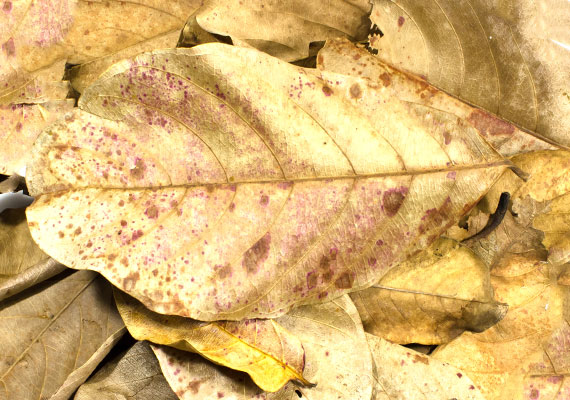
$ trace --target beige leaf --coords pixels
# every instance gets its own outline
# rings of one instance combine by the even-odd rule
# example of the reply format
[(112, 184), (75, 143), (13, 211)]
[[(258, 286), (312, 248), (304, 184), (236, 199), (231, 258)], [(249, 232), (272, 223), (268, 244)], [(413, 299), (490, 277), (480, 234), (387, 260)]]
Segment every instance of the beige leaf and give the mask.
[(432, 357), (450, 364), (464, 371), (476, 384), (488, 400), (499, 399), (534, 399), (543, 398), (564, 399), (570, 395), (570, 387), (567, 377), (570, 372), (570, 328), (568, 324), (569, 287), (555, 284), (560, 268), (550, 266), (534, 256), (508, 255), (491, 271), (496, 300), (509, 303), (509, 310), (505, 318), (496, 325), (485, 332), (476, 334), (466, 333), (448, 344), (437, 348)]
[(423, 105), (451, 113), (467, 121), (498, 151), (505, 156), (534, 150), (557, 149), (557, 145), (551, 140), (535, 133), (525, 131), (512, 124), (498, 118), (485, 110), (475, 107), (433, 86), (420, 77), (399, 70), (387, 64), (381, 59), (362, 48), (357, 47), (346, 39), (328, 40), (323, 48), (319, 52), (317, 59), (317, 68), (324, 70), (367, 78), (384, 87), (380, 94), (387, 98), (396, 97), (402, 100)]
[(357, 40), (365, 40), (369, 27), (370, 2), (366, 0), (335, 0), (324, 3), (295, 0), (286, 0), (278, 1), (244, 0), (239, 3), (232, 0), (207, 0), (196, 14), (196, 22), (205, 30), (212, 33), (231, 37), (233, 44), (246, 47), (252, 47), (287, 61), (299, 60), (309, 56), (309, 46), (311, 42), (323, 41), (328, 38), (341, 36)]
[(370, 42), (372, 47), (378, 50), (378, 56), (387, 63), (425, 77), (432, 84), (454, 95), (565, 146), (570, 146), (570, 100), (568, 90), (570, 79), (570, 58), (568, 54), (570, 14), (570, 3), (559, 0), (534, 1), (528, 0), (508, 0), (500, 2), (483, 0), (458, 3), (452, 0), (432, 0), (421, 2), (410, 0), (375, 0), (371, 18), (384, 35), (372, 35)]
[(392, 343), (371, 334), (366, 334), (376, 369), (375, 376), (375, 392), (371, 400), (398, 400), (421, 399), (431, 400), (450, 399), (454, 398), (464, 400), (472, 399), (483, 400), (484, 398), (468, 376), (462, 371), (449, 365), (417, 352)]
[(155, 313), (147, 309), (138, 301), (116, 289), (115, 297), (119, 311), (131, 335), (138, 340), (148, 340), (155, 343), (166, 345), (187, 351), (196, 352), (217, 364), (248, 373), (256, 384), (265, 391), (274, 392), (278, 390), (291, 380), (297, 380), (305, 384), (310, 384), (302, 377), (305, 364), (305, 354), (302, 343), (293, 335), (273, 320), (222, 321), (207, 323), (176, 316), (167, 316)]
[(276, 321), (301, 339), (304, 345), (306, 353), (305, 377), (317, 385), (313, 387), (303, 387), (290, 382), (280, 391), (273, 393), (261, 392), (246, 375), (215, 365), (194, 354), (162, 346), (152, 345), (167, 380), (180, 399), (186, 400), (235, 399), (295, 400), (308, 399), (369, 400), (372, 395), (373, 373), (371, 356), (357, 311), (347, 295), (327, 303), (296, 308)]
[[(188, 49), (156, 51), (115, 65), (87, 90), (80, 101), (80, 107), (105, 119), (78, 110), (68, 121), (55, 124), (38, 139), (26, 182), (36, 201), (27, 211), (33, 237), (44, 251), (71, 268), (96, 270), (154, 311), (205, 320), (257, 318), (282, 315), (295, 305), (314, 303), (373, 285), (396, 262), (425, 246), (473, 206), (504, 170), (507, 163), (471, 129), (453, 116), (406, 103), (380, 100), (363, 79), (323, 72), (321, 78), (257, 51), (219, 44), (207, 44)], [(350, 98), (350, 87), (360, 86), (363, 95), (358, 104)], [(445, 145), (445, 131), (456, 139)]]
[(124, 326), (112, 302), (111, 289), (97, 274), (89, 271), (81, 271), (69, 275), (47, 281), (0, 303), (1, 335), (11, 340), (4, 340), (0, 346), (2, 357), (0, 364), (0, 399), (24, 398), (29, 399), (67, 399), (75, 390), (91, 373), (125, 331)]
[(108, 362), (94, 375), (81, 385), (74, 396), (74, 400), (115, 400), (119, 399), (138, 400), (174, 400), (178, 398), (171, 390), (161, 371), (155, 356), (149, 346), (148, 342), (137, 342), (126, 351), (118, 355)]
[(42, 252), (32, 239), (26, 221), (24, 209), (10, 209), (0, 213), (0, 301), (55, 275), (63, 271), (65, 267)]
[(470, 250), (449, 239), (438, 239), (429, 248), (389, 271), (379, 282), (370, 288), (350, 294), (362, 319), (366, 331), (396, 343), (411, 343), (436, 344), (447, 343), (466, 330), (481, 332), (498, 322), (507, 312), (506, 305), (494, 301), (490, 281), (488, 268), (483, 261)]

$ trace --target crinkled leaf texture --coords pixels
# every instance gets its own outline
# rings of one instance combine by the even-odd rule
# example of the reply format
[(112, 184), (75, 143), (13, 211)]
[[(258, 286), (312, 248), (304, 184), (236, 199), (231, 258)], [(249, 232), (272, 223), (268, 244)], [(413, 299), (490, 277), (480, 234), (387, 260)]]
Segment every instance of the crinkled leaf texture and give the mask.
[(274, 392), (278, 390), (290, 380), (297, 380), (305, 384), (310, 384), (303, 377), (305, 354), (301, 341), (285, 329), (274, 320), (219, 321), (206, 323), (178, 316), (168, 316), (155, 313), (147, 309), (138, 301), (116, 289), (115, 296), (118, 309), (131, 335), (138, 340), (146, 340), (184, 350), (198, 353), (217, 364), (248, 373), (256, 384), (265, 391)]
[(244, 374), (215, 365), (194, 354), (163, 346), (152, 345), (167, 380), (180, 399), (186, 400), (249, 399), (282, 400), (316, 399), (367, 400), (371, 399), (374, 381), (371, 355), (357, 311), (347, 295), (327, 303), (298, 307), (286, 315), (277, 319), (278, 323), (300, 338), (306, 349), (306, 361), (305, 376), (317, 386), (304, 387), (291, 382), (275, 393), (266, 393), (261, 390)]
[(48, 280), (0, 303), (1, 336), (5, 338), (0, 346), (2, 357), (0, 361), (0, 399), (67, 399), (82, 384), (124, 333), (125, 329), (120, 317), (113, 304), (111, 289), (107, 283), (95, 273), (88, 271), (81, 271), (53, 280)]
[(319, 302), (374, 285), (393, 264), (426, 245), (473, 206), (505, 169), (506, 162), (467, 124), (456, 117), (410, 103), (380, 98), (367, 80), (325, 72), (316, 75), (257, 51), (218, 44), (208, 44), (189, 49), (164, 50), (145, 54), (110, 68), (80, 99), (80, 108), (66, 121), (54, 125), (38, 139), (26, 180), (36, 202), (26, 210), (32, 235), (44, 251), (71, 268), (95, 270), (156, 312), (207, 320), (273, 317), (284, 314), (295, 305)]

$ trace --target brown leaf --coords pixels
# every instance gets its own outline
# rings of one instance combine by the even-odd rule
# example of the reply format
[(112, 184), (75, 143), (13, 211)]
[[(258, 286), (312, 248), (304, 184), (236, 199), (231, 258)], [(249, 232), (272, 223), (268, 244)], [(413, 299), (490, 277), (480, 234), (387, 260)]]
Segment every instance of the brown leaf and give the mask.
[(217, 364), (248, 373), (256, 384), (265, 391), (274, 392), (278, 390), (291, 380), (297, 380), (305, 384), (310, 384), (302, 377), (305, 364), (305, 354), (302, 343), (293, 335), (273, 320), (222, 321), (207, 323), (176, 316), (168, 316), (151, 312), (135, 299), (115, 289), (115, 297), (119, 311), (131, 335), (138, 340), (148, 340), (155, 343), (166, 345), (183, 350), (197, 353)]
[(119, 398), (133, 400), (175, 400), (179, 398), (173, 393), (163, 375), (155, 356), (149, 346), (148, 342), (137, 342), (125, 352), (121, 353), (108, 362), (82, 385), (77, 390), (74, 400), (115, 400)]
[(291, 382), (278, 392), (272, 393), (264, 393), (244, 374), (238, 373), (213, 364), (196, 355), (167, 347), (152, 345), (168, 382), (180, 398), (186, 400), (201, 399), (245, 399), (286, 400), (313, 399), (367, 400), (371, 398), (373, 381), (371, 356), (357, 311), (347, 295), (327, 303), (296, 308), (276, 321), (301, 339), (306, 351), (306, 361), (305, 376), (317, 385), (313, 387), (302, 387)]
[[(317, 65), (319, 69), (367, 78), (385, 89), (380, 92), (385, 98), (396, 97), (402, 100), (426, 106), (451, 113), (471, 124), (495, 149), (505, 156), (534, 150), (557, 149), (557, 145), (551, 140), (535, 133), (523, 130), (512, 124), (498, 118), (485, 110), (475, 107), (433, 86), (420, 77), (397, 69), (387, 64), (380, 58), (344, 39), (328, 40), (323, 48), (319, 52), (317, 59)], [(446, 138), (451, 141), (451, 136)]]
[(252, 47), (287, 61), (299, 60), (309, 56), (309, 46), (311, 42), (323, 41), (328, 38), (341, 36), (357, 40), (364, 40), (368, 32), (369, 24), (370, 3), (366, 0), (334, 0), (326, 3), (286, 0), (269, 2), (257, 0), (244, 0), (239, 3), (232, 0), (207, 0), (197, 13), (195, 19), (201, 28), (212, 33), (231, 37), (233, 44), (245, 47)]
[[(158, 51), (115, 65), (84, 93), (79, 106), (106, 119), (78, 111), (67, 122), (54, 125), (36, 143), (35, 158), (27, 175), (28, 188), (37, 201), (27, 210), (32, 234), (42, 249), (72, 268), (96, 270), (154, 311), (205, 320), (257, 318), (282, 315), (294, 305), (324, 301), (376, 283), (394, 263), (425, 246), (474, 205), (505, 168), (505, 162), (473, 130), (452, 116), (398, 101), (385, 102), (361, 79), (323, 72), (322, 79), (257, 51), (218, 44), (206, 44), (195, 48)], [(363, 96), (357, 107), (350, 98), (349, 88), (361, 86)], [(445, 131), (456, 139), (445, 145)]]
[(481, 390), (487, 399), (530, 399), (547, 398), (564, 399), (570, 394), (570, 386), (567, 377), (570, 371), (570, 328), (568, 324), (569, 287), (556, 284), (560, 269), (549, 265), (535, 256), (508, 255), (491, 271), (496, 300), (509, 303), (509, 310), (505, 318), (496, 325), (485, 332), (476, 334), (466, 333), (448, 344), (437, 348), (432, 357), (448, 363), (466, 372)]
[(31, 237), (25, 216), (25, 209), (9, 209), (0, 214), (0, 255), (0, 301), (55, 275), (63, 271), (65, 267), (40, 250)]
[(439, 344), (448, 342), (466, 330), (481, 332), (498, 322), (507, 312), (507, 305), (494, 301), (489, 278), (488, 267), (470, 250), (449, 239), (439, 239), (427, 249), (391, 270), (373, 287), (350, 294), (360, 314), (366, 331), (397, 343)]
[(484, 398), (468, 376), (463, 372), (445, 363), (435, 360), (430, 357), (389, 342), (374, 335), (366, 334), (376, 369), (375, 375), (376, 381), (375, 392), (371, 400), (399, 400), (418, 399), (435, 400), (456, 398), (464, 400), (471, 399), (483, 400)]
[(487, 0), (476, 0), (459, 4), (452, 0), (433, 0), (422, 2), (407, 0), (375, 0), (371, 18), (384, 35), (372, 35), (370, 45), (377, 50), (380, 58), (389, 64), (425, 77), (431, 83), (449, 93), (476, 105), (565, 146), (570, 146), (570, 104), (568, 100), (568, 83), (570, 79), (570, 58), (565, 44), (570, 43), (569, 26), (570, 4), (566, 2), (537, 3), (529, 0), (508, 0), (499, 3)]
[(111, 289), (97, 274), (89, 271), (82, 271), (44, 282), (24, 292), (0, 302), (1, 335), (5, 338), (0, 346), (2, 357), (0, 364), (1, 399), (23, 398), (28, 399), (67, 399), (91, 373), (125, 331), (124, 326), (112, 302)]

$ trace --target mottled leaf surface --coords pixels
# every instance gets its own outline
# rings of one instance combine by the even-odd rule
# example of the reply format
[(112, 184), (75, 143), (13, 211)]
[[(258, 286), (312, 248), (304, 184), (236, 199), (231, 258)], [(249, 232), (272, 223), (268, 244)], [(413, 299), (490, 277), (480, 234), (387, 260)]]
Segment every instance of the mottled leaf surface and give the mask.
[(157, 360), (148, 343), (139, 341), (126, 351), (118, 355), (108, 362), (83, 384), (78, 388), (73, 400), (115, 400), (119, 399), (130, 400), (174, 400), (179, 399), (171, 389), (164, 377)]
[(372, 360), (364, 332), (357, 311), (347, 295), (327, 303), (300, 307), (275, 320), (302, 340), (306, 351), (305, 377), (317, 386), (305, 387), (290, 382), (278, 392), (268, 393), (262, 391), (244, 374), (217, 366), (194, 354), (163, 346), (152, 346), (157, 356), (167, 380), (180, 399), (186, 400), (235, 399), (293, 400), (306, 399), (371, 400), (373, 380)]
[(274, 392), (278, 390), (291, 380), (297, 380), (305, 384), (310, 384), (303, 377), (303, 370), (305, 366), (305, 352), (299, 339), (281, 326), (278, 322), (271, 320), (222, 321), (206, 323), (182, 317), (157, 314), (147, 309), (135, 299), (119, 291), (115, 291), (115, 297), (119, 311), (131, 335), (138, 340), (148, 340), (154, 343), (166, 345), (187, 351), (196, 352), (217, 364), (248, 373), (256, 384), (265, 391)]
[(537, 2), (529, 0), (511, 0), (500, 2), (481, 0), (458, 3), (452, 0), (432, 0), (421, 2), (410, 0), (375, 0), (371, 19), (383, 33), (382, 37), (377, 34), (371, 36), (371, 46), (377, 50), (380, 58), (390, 64), (425, 77), (432, 84), (456, 96), (565, 146), (570, 146), (570, 104), (568, 94), (568, 83), (570, 79), (570, 58), (568, 54), (570, 14), (570, 4), (564, 1), (552, 0)]
[(493, 299), (493, 292), (490, 282), (489, 269), (476, 254), (452, 240), (440, 238), (427, 249), (389, 271), (378, 283), (367, 289), (352, 293), (351, 297), (355, 303), (363, 322), (366, 331), (396, 343), (440, 344), (449, 342), (466, 330), (481, 332), (498, 322), (507, 312), (507, 307)]
[[(456, 117), (410, 103), (383, 99), (363, 79), (323, 72), (321, 77), (253, 50), (208, 43), (194, 48), (158, 51), (117, 64), (109, 70), (81, 97), (79, 110), (67, 122), (53, 125), (36, 143), (33, 163), (27, 175), (28, 188), (37, 201), (27, 210), (32, 235), (44, 251), (72, 268), (95, 270), (157, 312), (209, 320), (281, 316), (294, 305), (319, 302), (374, 284), (394, 263), (434, 240), (444, 229), (472, 207), (504, 170), (506, 162), (470, 127)], [(359, 87), (360, 98), (352, 98), (351, 88)]]
[(67, 399), (91, 373), (125, 331), (123, 323), (113, 304), (111, 289), (98, 275), (90, 271), (80, 271), (69, 275), (46, 281), (17, 295), (0, 302), (0, 333), (4, 339), (0, 347), (1, 358), (0, 363), (0, 399), (24, 398), (29, 399)]

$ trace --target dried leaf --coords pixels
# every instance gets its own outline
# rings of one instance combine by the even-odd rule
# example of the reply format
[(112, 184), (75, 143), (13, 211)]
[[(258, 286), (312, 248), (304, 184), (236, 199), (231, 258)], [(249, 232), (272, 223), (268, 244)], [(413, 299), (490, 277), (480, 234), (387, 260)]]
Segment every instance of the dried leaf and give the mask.
[[(528, 399), (549, 398), (562, 399), (568, 397), (570, 387), (566, 378), (570, 370), (570, 330), (568, 324), (569, 287), (556, 284), (559, 268), (550, 266), (534, 256), (508, 255), (491, 271), (496, 300), (509, 303), (509, 310), (505, 318), (496, 325), (485, 332), (476, 334), (466, 333), (448, 344), (437, 348), (432, 357), (450, 364), (464, 371), (477, 385), (488, 400), (499, 399)], [(559, 390), (558, 397), (554, 394)]]
[(498, 322), (507, 312), (506, 305), (494, 301), (488, 268), (482, 260), (470, 250), (449, 239), (439, 239), (427, 249), (391, 270), (373, 287), (350, 294), (362, 319), (366, 331), (396, 343), (411, 343), (436, 344), (447, 343), (466, 330), (481, 332)]
[(24, 209), (11, 209), (0, 214), (0, 301), (63, 271), (65, 267), (42, 252), (32, 239), (26, 221)]
[(420, 2), (409, 0), (375, 0), (371, 18), (384, 35), (372, 35), (370, 45), (378, 51), (378, 56), (387, 63), (425, 77), (431, 83), (445, 91), (565, 146), (570, 146), (570, 103), (568, 99), (568, 83), (570, 79), (570, 58), (565, 44), (569, 44), (570, 3), (562, 1), (535, 2), (530, 0), (509, 0), (500, 2), (485, 0), (476, 0), (461, 3), (451, 0), (435, 0)]
[(184, 350), (198, 353), (217, 364), (248, 373), (256, 384), (265, 391), (274, 392), (278, 390), (291, 380), (297, 380), (305, 384), (310, 384), (303, 377), (305, 354), (302, 343), (294, 336), (273, 320), (222, 321), (206, 323), (181, 317), (157, 314), (145, 308), (141, 303), (119, 291), (115, 291), (115, 297), (119, 311), (131, 335), (138, 340), (146, 340)]
[(0, 392), (0, 399), (24, 398), (29, 399), (68, 399), (76, 389), (91, 373), (125, 331), (123, 324), (112, 302), (111, 289), (97, 274), (89, 271), (80, 271), (56, 280), (46, 281), (24, 292), (0, 302), (0, 317), (3, 321), (0, 330), (2, 337), (11, 339), (2, 341), (0, 352), (3, 356), (0, 362), (0, 381), (2, 385)]
[(106, 364), (84, 384), (80, 386), (73, 400), (114, 400), (118, 399), (141, 400), (174, 400), (179, 399), (171, 390), (161, 371), (155, 356), (149, 346), (148, 342), (137, 342), (125, 352), (118, 355)]
[(558, 148), (553, 141), (535, 133), (523, 130), (512, 124), (500, 119), (486, 111), (468, 104), (427, 83), (424, 79), (406, 72), (396, 69), (362, 48), (357, 47), (346, 39), (327, 40), (325, 45), (319, 52), (317, 59), (317, 66), (320, 70), (324, 70), (367, 78), (385, 88), (380, 92), (385, 98), (393, 97), (451, 113), (471, 124), (495, 149), (505, 156), (537, 150), (554, 149)]
[(296, 308), (276, 321), (301, 339), (304, 345), (306, 353), (305, 376), (317, 385), (313, 387), (296, 386), (292, 381), (276, 393), (264, 393), (245, 375), (213, 364), (196, 355), (167, 347), (152, 345), (167, 380), (180, 399), (186, 400), (233, 399), (297, 400), (308, 399), (369, 400), (372, 395), (372, 361), (364, 332), (356, 310), (347, 295), (327, 303)]
[[(218, 44), (206, 44), (195, 48), (158, 51), (115, 65), (85, 92), (79, 106), (106, 119), (78, 111), (64, 123), (55, 124), (37, 140), (33, 163), (27, 174), (28, 188), (37, 201), (27, 210), (32, 235), (44, 251), (72, 268), (96, 270), (154, 311), (205, 320), (256, 318), (282, 315), (294, 305), (324, 301), (374, 284), (393, 264), (437, 238), (440, 233), (472, 207), (505, 169), (505, 161), (470, 128), (454, 117), (398, 101), (380, 101), (362, 79), (323, 72), (323, 79), (257, 51)], [(350, 87), (360, 87), (363, 97), (357, 108), (350, 98)], [(456, 139), (444, 145), (445, 132)]]
[(368, 16), (371, 7), (368, 0), (334, 0), (326, 3), (291, 0), (274, 1), (244, 0), (240, 3), (230, 0), (207, 0), (197, 13), (195, 19), (201, 28), (212, 33), (231, 37), (233, 44), (246, 47), (252, 47), (287, 61), (299, 60), (309, 56), (309, 46), (311, 42), (323, 41), (328, 38), (341, 36), (357, 40), (364, 40), (368, 32), (369, 24)]
[(376, 377), (375, 392), (371, 400), (399, 400), (417, 399), (436, 400), (453, 398), (462, 400), (473, 399), (483, 400), (484, 398), (468, 376), (464, 372), (430, 357), (389, 342), (374, 335), (366, 334), (376, 368), (375, 379)]
[(570, 192), (552, 200), (549, 204), (548, 211), (537, 216), (533, 222), (533, 227), (540, 230), (545, 233), (545, 237), (543, 241), (544, 246), (549, 249), (549, 253), (548, 260), (555, 265), (559, 265), (570, 262)]

